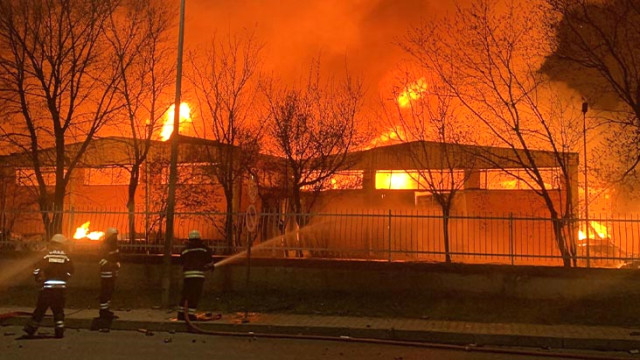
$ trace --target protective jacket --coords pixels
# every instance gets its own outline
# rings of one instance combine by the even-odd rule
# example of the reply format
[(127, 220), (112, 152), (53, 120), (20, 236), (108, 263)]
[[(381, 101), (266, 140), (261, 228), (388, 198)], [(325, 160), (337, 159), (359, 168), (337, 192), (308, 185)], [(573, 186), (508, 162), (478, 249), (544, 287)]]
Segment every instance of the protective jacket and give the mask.
[(36, 282), (43, 282), (43, 289), (65, 289), (69, 278), (70, 278), (74, 270), (73, 263), (67, 255), (64, 250), (58, 249), (51, 249), (37, 264), (33, 272)]
[(120, 266), (119, 259), (119, 250), (117, 246), (117, 236), (116, 235), (106, 238), (101, 249), (101, 260), (99, 261), (101, 274), (101, 278), (112, 278), (117, 277)]
[(199, 239), (191, 239), (181, 254), (181, 260), (183, 267), (183, 272), (184, 278), (204, 278), (205, 270), (207, 270), (207, 265), (211, 263), (212, 259), (211, 258), (212, 254), (211, 249), (207, 246)]

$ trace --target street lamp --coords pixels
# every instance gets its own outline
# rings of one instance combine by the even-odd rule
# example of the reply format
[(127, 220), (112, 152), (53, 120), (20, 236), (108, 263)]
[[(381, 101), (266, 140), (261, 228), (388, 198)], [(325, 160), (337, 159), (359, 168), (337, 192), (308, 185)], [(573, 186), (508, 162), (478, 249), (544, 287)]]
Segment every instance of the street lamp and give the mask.
[(169, 185), (167, 201), (167, 212), (163, 262), (162, 293), (162, 303), (164, 307), (168, 307), (170, 296), (172, 245), (174, 236), (175, 189), (177, 176), (177, 163), (179, 136), (181, 89), (182, 63), (183, 48), (185, 0), (181, 0), (178, 47), (176, 74), (176, 88), (175, 99), (174, 128), (171, 137), (171, 151), (170, 162)]
[(585, 100), (582, 105), (583, 121), (583, 130), (584, 170), (584, 185), (585, 207), (585, 225), (586, 247), (587, 267), (590, 267), (590, 252), (589, 229), (589, 207), (588, 178), (587, 155), (587, 137), (586, 118), (586, 114), (588, 110), (588, 104)]

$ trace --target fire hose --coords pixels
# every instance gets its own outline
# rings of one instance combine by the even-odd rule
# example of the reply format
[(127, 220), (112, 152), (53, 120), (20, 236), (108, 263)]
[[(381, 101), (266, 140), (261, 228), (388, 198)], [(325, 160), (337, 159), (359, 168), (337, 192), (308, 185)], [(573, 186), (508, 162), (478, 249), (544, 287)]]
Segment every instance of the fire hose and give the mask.
[(21, 311), (12, 311), (14, 312), (2, 313), (0, 315), (0, 320), (3, 320), (15, 317), (24, 316), (30, 316), (31, 314), (32, 313)]
[[(260, 338), (283, 339), (306, 340), (326, 341), (400, 346), (426, 348), (444, 350), (486, 353), (506, 354), (526, 356), (533, 356), (553, 358), (578, 359), (591, 360), (620, 360), (625, 358), (593, 355), (551, 352), (545, 352), (511, 349), (506, 349), (494, 347), (481, 347), (469, 345), (457, 345), (410, 341), (354, 337), (348, 336), (330, 336), (297, 334), (244, 332), (214, 331), (201, 329), (192, 322), (190, 318), (186, 314), (185, 319), (188, 329), (194, 333), (206, 335)], [(21, 316), (30, 316), (32, 313), (19, 311), (0, 314), (0, 320)], [(188, 314), (188, 302), (184, 302), (184, 313)]]
[(594, 360), (621, 360), (626, 358), (618, 357), (613, 357), (583, 354), (551, 352), (542, 352), (530, 350), (507, 349), (494, 347), (482, 347), (470, 345), (459, 345), (397, 340), (380, 339), (345, 336), (331, 336), (299, 334), (244, 332), (216, 331), (201, 329), (189, 319), (188, 312), (188, 302), (186, 300), (184, 306), (185, 321), (190, 332), (206, 335), (260, 338), (283, 339), (308, 340), (341, 342), (401, 346), (444, 350), (515, 355), (554, 358)]

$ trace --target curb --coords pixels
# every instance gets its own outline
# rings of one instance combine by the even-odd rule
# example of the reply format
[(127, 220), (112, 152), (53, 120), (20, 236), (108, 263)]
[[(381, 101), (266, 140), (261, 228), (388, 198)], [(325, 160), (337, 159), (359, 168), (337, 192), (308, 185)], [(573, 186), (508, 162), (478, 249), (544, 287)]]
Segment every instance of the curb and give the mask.
[[(479, 346), (511, 346), (550, 349), (567, 349), (621, 351), (626, 351), (640, 349), (640, 340), (593, 338), (559, 337), (505, 334), (458, 333), (452, 332), (387, 329), (355, 328), (318, 326), (286, 326), (263, 324), (235, 324), (198, 322), (198, 327), (204, 330), (209, 331), (236, 333), (241, 337), (251, 333), (311, 335), (336, 337), (336, 340), (344, 341), (345, 338), (361, 338), (461, 345)], [(151, 335), (155, 332), (190, 332), (186, 324), (182, 322), (158, 321), (142, 321), (117, 319), (113, 322), (111, 330), (141, 331)], [(65, 320), (66, 327), (70, 329), (87, 329), (91, 327), (92, 319), (78, 319), (70, 318)], [(10, 325), (23, 326), (26, 320), (23, 316), (0, 320), (0, 325), (5, 326)], [(41, 326), (45, 327), (53, 327), (52, 319), (46, 317)]]

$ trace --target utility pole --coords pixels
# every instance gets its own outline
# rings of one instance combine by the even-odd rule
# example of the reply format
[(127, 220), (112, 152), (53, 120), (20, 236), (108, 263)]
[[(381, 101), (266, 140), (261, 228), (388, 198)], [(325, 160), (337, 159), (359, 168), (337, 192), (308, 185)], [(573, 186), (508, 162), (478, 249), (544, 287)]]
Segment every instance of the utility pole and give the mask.
[(586, 114), (588, 110), (588, 104), (585, 100), (582, 105), (583, 121), (583, 130), (584, 170), (584, 185), (585, 207), (585, 226), (586, 246), (587, 268), (591, 267), (590, 266), (590, 251), (589, 228), (589, 203), (588, 180), (587, 153), (587, 135), (586, 118)]
[(170, 299), (171, 269), (172, 249), (174, 234), (175, 191), (177, 179), (177, 165), (179, 138), (180, 109), (181, 95), (182, 60), (183, 54), (184, 22), (185, 0), (181, 0), (179, 30), (178, 49), (176, 73), (176, 82), (175, 105), (173, 129), (171, 140), (170, 172), (169, 177), (169, 184), (167, 204), (167, 210), (166, 227), (164, 247), (162, 289), (162, 303), (163, 307), (168, 307)]

